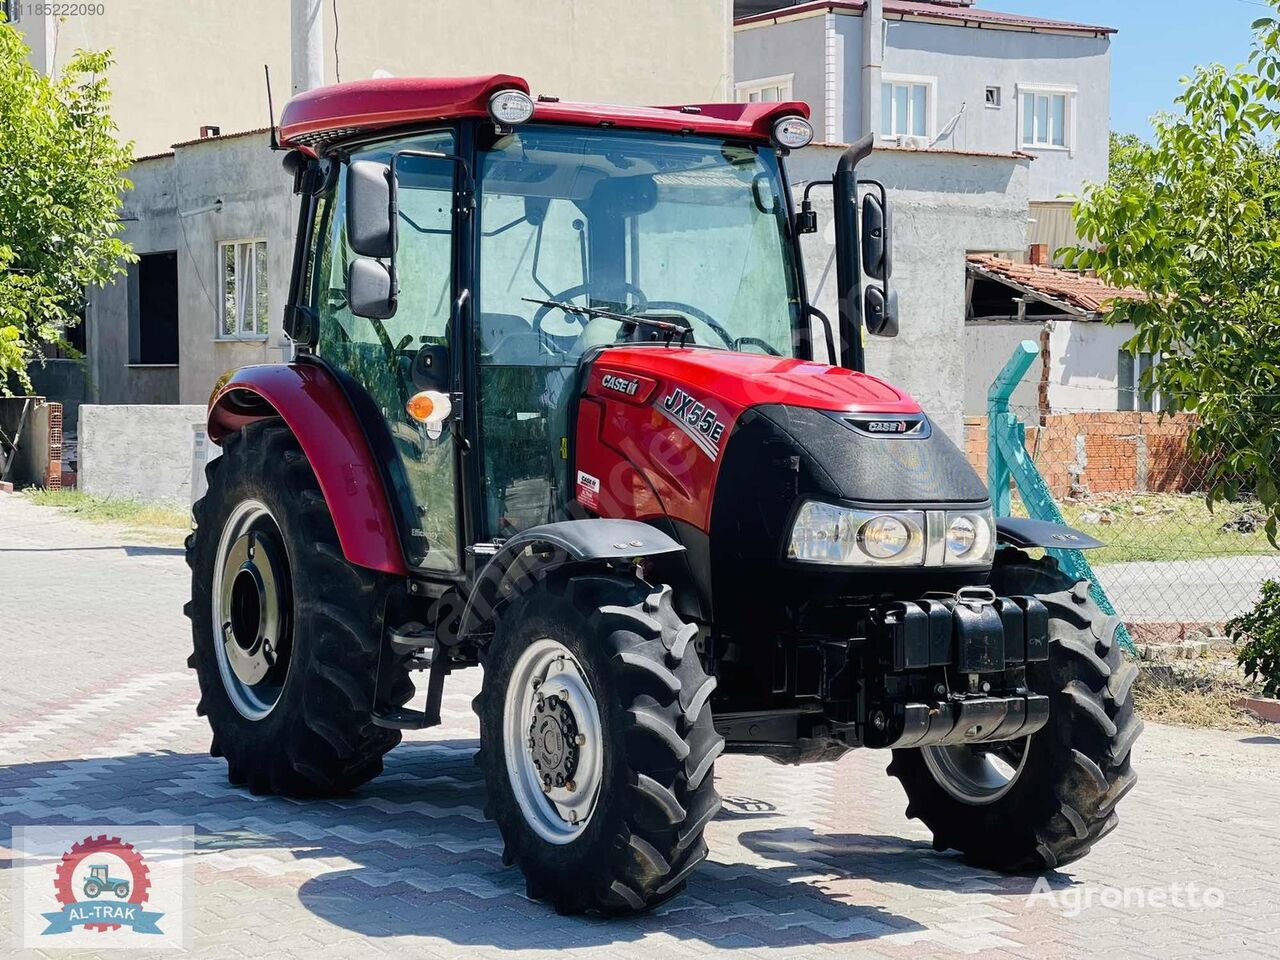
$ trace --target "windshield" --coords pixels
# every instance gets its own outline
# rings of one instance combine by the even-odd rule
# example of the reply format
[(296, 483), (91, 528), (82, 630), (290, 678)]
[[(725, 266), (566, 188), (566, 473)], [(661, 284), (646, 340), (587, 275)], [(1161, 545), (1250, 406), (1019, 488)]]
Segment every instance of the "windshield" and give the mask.
[[(481, 363), (522, 366), (572, 364), (589, 346), (622, 341), (648, 341), (670, 339), (674, 323), (688, 343), (793, 357), (799, 301), (780, 170), (774, 150), (703, 138), (530, 126), (507, 136), (483, 155), (479, 180), (480, 240), (478, 309)], [(665, 323), (623, 323), (617, 313), (653, 318)]]

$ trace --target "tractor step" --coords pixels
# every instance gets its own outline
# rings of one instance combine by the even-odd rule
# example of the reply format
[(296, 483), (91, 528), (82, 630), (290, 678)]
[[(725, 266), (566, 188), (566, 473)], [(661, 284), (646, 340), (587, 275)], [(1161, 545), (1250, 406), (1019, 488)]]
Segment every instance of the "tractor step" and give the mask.
[(409, 730), (417, 730), (440, 724), (439, 716), (430, 717), (426, 712), (409, 708), (401, 708), (380, 713), (374, 713), (371, 721), (377, 726), (390, 729)]
[(401, 655), (422, 655), (430, 663), (436, 640), (434, 631), (418, 622), (412, 621), (389, 629), (388, 638), (392, 652)]

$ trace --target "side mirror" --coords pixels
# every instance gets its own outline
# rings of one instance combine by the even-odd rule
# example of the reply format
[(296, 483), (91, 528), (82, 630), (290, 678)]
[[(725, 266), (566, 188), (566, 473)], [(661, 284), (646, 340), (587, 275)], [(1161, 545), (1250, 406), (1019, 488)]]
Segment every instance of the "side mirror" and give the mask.
[(863, 259), (863, 272), (867, 278), (884, 282), (892, 275), (891, 216), (890, 210), (877, 194), (873, 192), (864, 195), (862, 203), (861, 228), (861, 244)]
[(865, 180), (858, 183), (871, 188), (862, 198), (859, 222), (859, 244), (862, 262), (862, 272), (866, 282), (863, 294), (863, 320), (868, 334), (881, 337), (895, 337), (899, 330), (897, 294), (890, 289), (890, 279), (892, 275), (892, 215), (885, 187), (876, 180)]
[(397, 308), (397, 299), (394, 293), (391, 273), (387, 266), (375, 259), (360, 256), (349, 264), (347, 276), (347, 297), (349, 309), (355, 315), (371, 319), (385, 320), (394, 316)]
[(864, 320), (868, 334), (883, 337), (896, 337), (899, 331), (898, 308), (898, 296), (895, 290), (887, 294), (880, 286), (868, 286), (864, 294)]
[(392, 171), (388, 164), (370, 160), (360, 160), (349, 163), (346, 186), (346, 227), (348, 244), (354, 253), (361, 257), (388, 259), (393, 256), (397, 243), (397, 222), (391, 215), (392, 189), (391, 181)]

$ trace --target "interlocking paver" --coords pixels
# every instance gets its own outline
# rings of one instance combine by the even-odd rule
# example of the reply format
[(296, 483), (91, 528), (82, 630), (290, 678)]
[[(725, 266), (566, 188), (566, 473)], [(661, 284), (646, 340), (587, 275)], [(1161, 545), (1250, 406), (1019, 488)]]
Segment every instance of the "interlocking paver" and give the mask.
[[(181, 612), (188, 576), (178, 549), (131, 545), (116, 534), (0, 494), (0, 823), (65, 822), (184, 823), (197, 828), (194, 956), (239, 958), (490, 957), (711, 957), (732, 953), (743, 958), (1008, 958), (1274, 956), (1280, 924), (1280, 738), (1151, 726), (1136, 750), (1142, 782), (1121, 807), (1122, 826), (1085, 860), (1048, 876), (1057, 903), (1033, 895), (1036, 878), (997, 876), (933, 852), (923, 826), (904, 819), (901, 789), (883, 773), (887, 757), (863, 751), (828, 766), (782, 767), (757, 758), (725, 757), (716, 770), (726, 810), (707, 832), (712, 855), (684, 896), (646, 916), (622, 920), (565, 918), (526, 898), (519, 873), (501, 866), (501, 840), (483, 817), (484, 786), (472, 763), (478, 729), (469, 708), (480, 675), (464, 673), (451, 678), (443, 726), (414, 735), (388, 757), (386, 774), (350, 797), (312, 803), (251, 795), (227, 785), (222, 761), (207, 756), (208, 728), (194, 713), (196, 682), (185, 666), (190, 634)], [(1179, 910), (1111, 904), (1097, 894), (1130, 888), (1144, 892), (1174, 883), (1220, 888), (1222, 907)], [(0, 903), (0, 955), (8, 956), (11, 918), (7, 903)]]

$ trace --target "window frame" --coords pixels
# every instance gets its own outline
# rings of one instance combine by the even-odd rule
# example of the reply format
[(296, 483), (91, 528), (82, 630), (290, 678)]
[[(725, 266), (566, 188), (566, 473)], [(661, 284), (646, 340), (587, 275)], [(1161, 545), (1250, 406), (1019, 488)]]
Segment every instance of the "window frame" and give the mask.
[[(1078, 88), (1070, 85), (1040, 84), (1019, 83), (1016, 88), (1017, 109), (1015, 131), (1016, 150), (1025, 151), (1063, 152), (1074, 156), (1076, 137), (1076, 127)], [(1048, 141), (1044, 143), (1035, 142), (1034, 117), (1036, 100), (1040, 98), (1049, 99), (1049, 116), (1052, 117), (1052, 99), (1059, 96), (1063, 97), (1064, 103), (1063, 132), (1063, 144), (1052, 143), (1052, 121), (1048, 135)], [(1028, 95), (1033, 98), (1033, 121), (1032, 142), (1027, 142), (1024, 137), (1024, 125), (1026, 121), (1025, 99)]]
[(1154, 389), (1148, 394), (1143, 391), (1142, 375), (1161, 363), (1160, 355), (1152, 351), (1131, 352), (1121, 347), (1117, 353), (1117, 369), (1116, 384), (1118, 412), (1151, 413), (1162, 413), (1166, 410), (1163, 398), (1158, 388)]
[[(740, 103), (753, 102), (788, 102), (794, 99), (794, 73), (785, 74), (742, 81), (735, 83), (735, 100)], [(779, 94), (776, 101), (750, 101), (750, 93), (760, 93), (771, 88), (778, 88)], [(784, 88), (786, 96), (782, 96)]]
[[(270, 248), (268, 239), (264, 236), (248, 236), (217, 241), (216, 247), (215, 274), (218, 283), (215, 301), (215, 340), (222, 342), (267, 342), (270, 338), (270, 270), (269, 266)], [(256, 246), (259, 242), (263, 245), (267, 259), (265, 280), (268, 300), (262, 322), (265, 328), (261, 331), (246, 332), (243, 325), (244, 315), (241, 298), (237, 296), (237, 314), (235, 330), (229, 333), (224, 331), (225, 309), (225, 248), (247, 246), (255, 250), (252, 278), (252, 297), (242, 298), (257, 304), (257, 269)], [(239, 263), (238, 257), (234, 262)]]
[[(892, 130), (892, 110), (889, 117), (881, 116), (881, 129), (876, 133), (880, 140), (897, 140), (901, 137), (928, 143), (936, 136), (937, 126), (937, 93), (938, 79), (934, 76), (881, 72), (881, 97), (883, 101), (883, 89), (886, 84), (892, 87), (904, 86), (909, 89), (917, 86), (925, 88), (925, 133), (922, 135), (909, 132), (885, 132), (884, 127), (887, 120)], [(908, 128), (914, 127), (914, 98), (908, 95)], [(890, 100), (892, 106), (893, 96), (891, 91)]]

